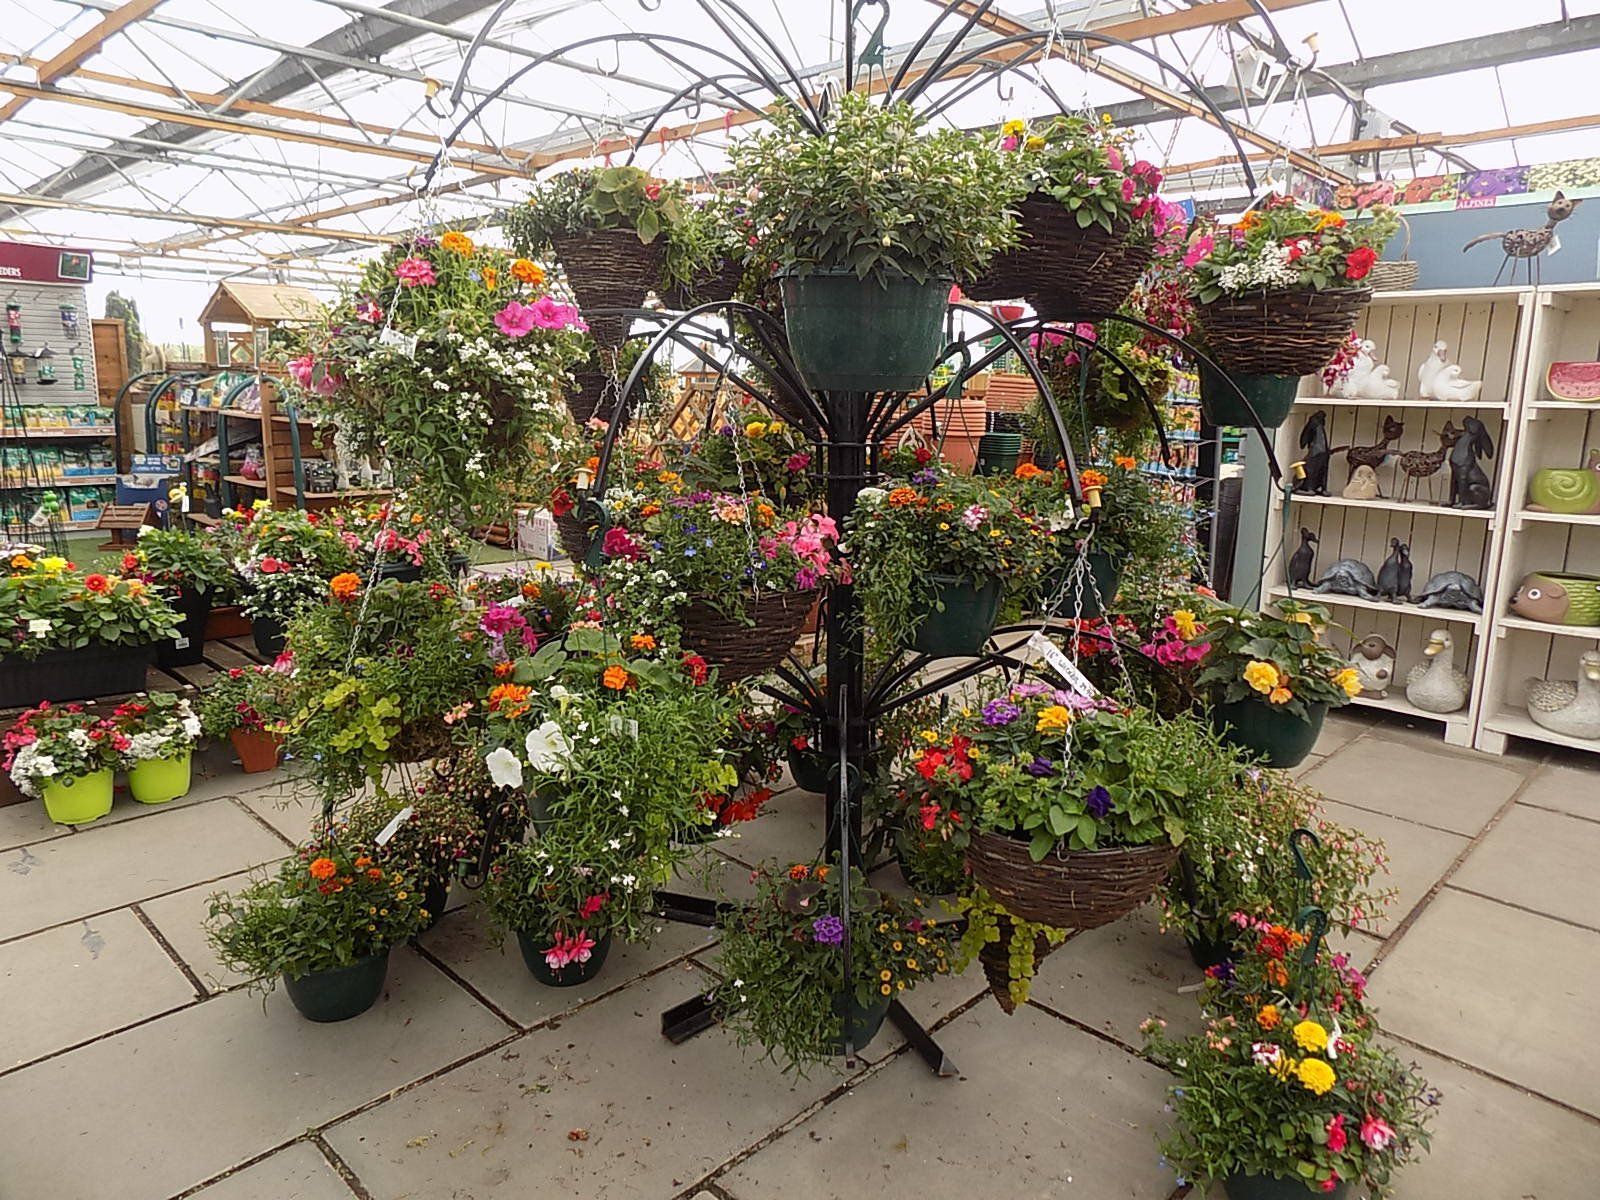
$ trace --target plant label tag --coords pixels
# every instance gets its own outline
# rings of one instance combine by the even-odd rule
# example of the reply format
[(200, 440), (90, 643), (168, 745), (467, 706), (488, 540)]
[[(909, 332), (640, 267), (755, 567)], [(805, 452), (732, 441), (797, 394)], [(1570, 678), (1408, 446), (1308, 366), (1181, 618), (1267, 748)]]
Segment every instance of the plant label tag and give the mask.
[(418, 337), (411, 335), (407, 335), (391, 328), (385, 328), (380, 334), (378, 339), (379, 345), (397, 350), (408, 358), (415, 358)]
[(173, 639), (174, 648), (180, 650), (188, 648), (190, 644), (190, 640), (187, 636), (179, 635)]
[(387, 844), (397, 832), (402, 824), (412, 816), (414, 810), (412, 805), (408, 805), (398, 812), (376, 837), (373, 841), (378, 848)]
[(28, 520), (28, 524), (35, 528), (45, 528), (49, 523), (50, 519), (49, 515), (45, 513), (42, 507), (36, 508)]
[(1048, 524), (1051, 532), (1059, 532), (1075, 524), (1077, 519), (1075, 508), (1070, 498), (1066, 498), (1064, 510), (1060, 513), (1051, 514), (1048, 519)]
[(608, 719), (611, 733), (619, 737), (625, 733), (634, 740), (638, 740), (639, 730), (637, 719), (625, 719), (613, 713)]
[(1068, 657), (1041, 632), (1036, 632), (1029, 637), (1028, 646), (1042, 657), (1067, 683), (1070, 688), (1086, 698), (1095, 698), (1098, 694), (1097, 689)]

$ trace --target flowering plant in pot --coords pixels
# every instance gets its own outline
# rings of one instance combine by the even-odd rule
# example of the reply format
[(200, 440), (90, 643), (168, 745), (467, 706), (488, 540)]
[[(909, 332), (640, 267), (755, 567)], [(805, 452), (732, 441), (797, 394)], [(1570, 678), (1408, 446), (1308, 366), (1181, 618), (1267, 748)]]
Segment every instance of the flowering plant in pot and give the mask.
[(1265, 765), (1282, 768), (1298, 766), (1315, 743), (1327, 710), (1344, 706), (1361, 690), (1356, 671), (1335, 649), (1320, 639), (1329, 622), (1327, 609), (1288, 598), (1276, 602), (1277, 615), (1227, 605), (1207, 597), (1196, 596), (1192, 606), (1205, 626), (1204, 638), (1210, 647), (1197, 677), (1197, 684), (1213, 690), (1213, 720), (1227, 739), (1256, 753)]
[(24, 712), (0, 740), (4, 755), (0, 765), (23, 794), (43, 799), (49, 819), (60, 824), (87, 823), (111, 811), (113, 774), (121, 747), (128, 741), (109, 719), (90, 714), (79, 704), (54, 705), (46, 701)]
[(324, 518), (352, 553), (353, 569), (365, 579), (376, 571), (379, 577), (413, 582), (423, 578), (447, 580), (465, 565), (460, 534), (448, 524), (435, 521), (404, 500), (360, 503), (329, 510)]
[(148, 525), (140, 527), (136, 547), (123, 553), (117, 563), (122, 573), (159, 588), (181, 617), (179, 629), (172, 641), (158, 645), (158, 661), (164, 666), (197, 664), (203, 656), (206, 622), (211, 608), (233, 603), (241, 583), (225, 552), (214, 538), (182, 529), (161, 529)]
[(282, 978), (294, 1006), (309, 1020), (324, 1022), (348, 1019), (368, 1010), (382, 993), (390, 949), (421, 930), (429, 918), (419, 888), (401, 872), (381, 868), (369, 849), (331, 837), (302, 847), (270, 873), (257, 873), (239, 893), (220, 892), (210, 897), (207, 924), (208, 939), (224, 966), (250, 976), (251, 986), (268, 993)]
[[(443, 914), (451, 883), (468, 867), (476, 865), (484, 838), (484, 818), (457, 787), (447, 779), (425, 779), (404, 795), (376, 794), (359, 798), (343, 813), (344, 837), (367, 848), (379, 866), (416, 882), (422, 892), (431, 927)], [(387, 839), (382, 835), (393, 824)]]
[(295, 509), (276, 509), (261, 501), (249, 511), (249, 520), (237, 520), (237, 531), (229, 535), (238, 550), (233, 564), (244, 585), (243, 614), (252, 620), (257, 648), (263, 655), (274, 656), (283, 650), (286, 626), (298, 615), (327, 598), (327, 581), (355, 565), (354, 555), (329, 522), (317, 514)]
[(165, 803), (188, 793), (191, 785), (192, 750), (202, 731), (202, 724), (187, 700), (169, 692), (154, 692), (137, 696), (115, 707), (111, 721), (126, 743), (120, 742), (120, 765), (127, 770), (130, 791), (136, 800), (148, 804)]
[(756, 894), (749, 902), (732, 907), (720, 918), (719, 972), (726, 982), (716, 990), (723, 1021), (741, 1045), (759, 1044), (767, 1058), (798, 1074), (850, 1048), (859, 1051), (875, 1037), (891, 1003), (924, 980), (948, 972), (952, 930), (937, 919), (925, 916), (916, 902), (872, 889), (858, 869), (849, 873), (849, 919), (842, 918), (845, 873), (831, 866), (765, 864), (752, 874)]
[(678, 283), (668, 289), (664, 297), (670, 307), (685, 308), (733, 298), (744, 283), (751, 249), (758, 241), (747, 198), (730, 189), (720, 189), (686, 206), (668, 249), (667, 274)]
[(741, 402), (716, 429), (691, 448), (680, 468), (687, 480), (712, 490), (739, 493), (759, 492), (780, 509), (812, 504), (820, 498), (820, 476), (813, 464), (817, 463), (816, 448), (797, 426), (754, 410), (755, 401)]
[(1356, 1186), (1377, 1197), (1391, 1194), (1395, 1172), (1429, 1146), (1428, 1123), (1439, 1098), (1420, 1075), (1381, 1043), (1377, 1020), (1364, 1001), (1365, 978), (1342, 956), (1323, 951), (1308, 963), (1301, 933), (1240, 913), (1237, 919), (1250, 945), (1235, 964), (1210, 972), (1201, 1001), (1207, 1022), (1202, 1032), (1180, 1040), (1168, 1036), (1163, 1021), (1151, 1019), (1144, 1026), (1150, 1057), (1179, 1077), (1170, 1091), (1176, 1126), (1162, 1141), (1162, 1151), (1181, 1179), (1202, 1189), (1219, 1180), (1229, 1200), (1286, 1200), (1314, 1194), (1348, 1196)]
[(502, 517), (506, 490), (537, 463), (538, 436), (564, 419), (558, 395), (584, 354), (579, 333), (586, 327), (575, 307), (549, 294), (543, 269), (530, 260), (477, 244), (460, 232), (450, 232), (437, 240), (421, 236), (374, 259), (323, 321), (305, 327), (300, 356), (288, 364), (306, 410), (345, 431), (360, 451), (390, 461), (399, 481), (425, 510), (445, 514), (465, 525)]
[(62, 557), (15, 551), (5, 559), (5, 574), (0, 579), (0, 707), (20, 707), (43, 698), (68, 699), (140, 690), (153, 645), (176, 637), (179, 616), (157, 591), (136, 578), (81, 571)]
[[(461, 593), (480, 609), (480, 626), (492, 635), (503, 624), (516, 628), (512, 648), (519, 644), (533, 648), (549, 637), (562, 634), (577, 620), (596, 621), (601, 614), (591, 586), (584, 580), (559, 576), (550, 562), (536, 562), (527, 567), (516, 567), (499, 574), (474, 577), (462, 584)], [(520, 615), (524, 623), (520, 625), (513, 619), (489, 615), (490, 610), (510, 608)], [(502, 649), (507, 644), (502, 633)]]
[(775, 263), (782, 281), (790, 349), (804, 377), (815, 388), (857, 391), (912, 391), (933, 367), (942, 342), (941, 325), (950, 284), (972, 278), (995, 254), (1016, 242), (1011, 208), (1023, 189), (1018, 173), (996, 148), (955, 129), (926, 130), (908, 103), (879, 104), (861, 93), (846, 93), (832, 105), (822, 134), (810, 134), (791, 105), (775, 110), (768, 132), (736, 142), (732, 150), (734, 180), (747, 194), (760, 257)]
[(283, 731), (295, 708), (289, 663), (281, 665), (231, 668), (223, 675), (212, 680), (201, 696), (199, 714), (203, 732), (210, 738), (228, 737), (246, 774), (271, 770), (277, 766), (283, 743)]

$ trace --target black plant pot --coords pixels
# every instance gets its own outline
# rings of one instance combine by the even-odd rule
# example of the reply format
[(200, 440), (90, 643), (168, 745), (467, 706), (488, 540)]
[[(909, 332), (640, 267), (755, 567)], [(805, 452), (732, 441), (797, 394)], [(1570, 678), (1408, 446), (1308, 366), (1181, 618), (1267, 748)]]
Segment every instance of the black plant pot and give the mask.
[(355, 1017), (371, 1008), (382, 994), (390, 954), (387, 948), (349, 966), (310, 974), (297, 978), (284, 977), (285, 988), (296, 1009), (309, 1020), (320, 1023), (337, 1022)]
[(270, 617), (256, 617), (251, 620), (254, 643), (259, 654), (266, 659), (276, 659), (286, 647), (286, 631), (281, 621)]
[(405, 583), (418, 582), (423, 578), (422, 567), (411, 563), (382, 563), (378, 569), (378, 580), (394, 580)]
[(196, 665), (202, 661), (205, 643), (205, 629), (212, 605), (209, 593), (180, 588), (171, 605), (181, 614), (178, 633), (174, 639), (157, 643), (156, 656), (158, 664), (163, 667)]
[(845, 1052), (847, 1042), (854, 1051), (859, 1052), (871, 1043), (880, 1030), (890, 1005), (890, 997), (883, 997), (881, 1001), (870, 1006), (862, 1006), (853, 995), (841, 994), (834, 997), (833, 1011), (842, 1019), (841, 1037), (834, 1047), (836, 1053), (841, 1054)]
[(1202, 935), (1185, 939), (1191, 958), (1195, 965), (1203, 970), (1219, 965), (1233, 956), (1236, 949), (1226, 937), (1218, 938)]
[(436, 926), (442, 918), (448, 900), (452, 879), (449, 874), (441, 874), (428, 879), (424, 884), (423, 891), (424, 908), (430, 917), (423, 929), (424, 933)]
[(521, 954), (530, 972), (538, 982), (550, 987), (569, 987), (586, 983), (598, 975), (612, 945), (613, 937), (609, 931), (597, 941), (587, 962), (571, 964), (562, 968), (553, 968), (544, 960), (545, 944), (551, 940), (547, 932), (535, 934), (519, 930), (516, 935)]
[(103, 697), (145, 690), (146, 672), (155, 652), (152, 645), (102, 645), (70, 650), (47, 651), (32, 660), (10, 655), (0, 659), (0, 708), (31, 707), (43, 699), (57, 702)]

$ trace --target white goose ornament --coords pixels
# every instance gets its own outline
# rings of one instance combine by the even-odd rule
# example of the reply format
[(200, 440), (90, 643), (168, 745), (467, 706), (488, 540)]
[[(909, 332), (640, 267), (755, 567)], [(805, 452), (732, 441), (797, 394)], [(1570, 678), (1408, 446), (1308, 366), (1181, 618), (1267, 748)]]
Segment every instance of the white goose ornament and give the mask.
[(1556, 733), (1583, 739), (1600, 739), (1600, 651), (1587, 650), (1579, 658), (1579, 677), (1576, 681), (1529, 679), (1527, 687), (1528, 716), (1537, 724)]
[(1464, 673), (1455, 668), (1453, 658), (1453, 641), (1448, 631), (1436, 628), (1431, 634), (1422, 652), (1428, 661), (1414, 665), (1407, 677), (1406, 698), (1411, 704), (1424, 711), (1442, 714), (1454, 712), (1466, 705), (1470, 684)]

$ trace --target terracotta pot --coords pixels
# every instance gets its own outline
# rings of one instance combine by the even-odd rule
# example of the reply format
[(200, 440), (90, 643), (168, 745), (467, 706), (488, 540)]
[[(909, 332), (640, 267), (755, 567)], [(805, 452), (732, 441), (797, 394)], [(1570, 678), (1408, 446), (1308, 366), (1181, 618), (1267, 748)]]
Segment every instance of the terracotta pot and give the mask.
[(283, 740), (281, 736), (257, 730), (234, 729), (230, 732), (229, 739), (238, 756), (244, 773), (259, 773), (274, 770), (278, 765), (282, 750)]
[[(912, 420), (912, 428), (931, 445), (938, 445), (942, 437), (942, 456), (957, 470), (969, 473), (976, 467), (979, 443), (987, 430), (987, 403), (984, 397), (951, 398), (937, 402), (931, 410), (919, 414)], [(937, 434), (934, 428), (937, 416)]]

